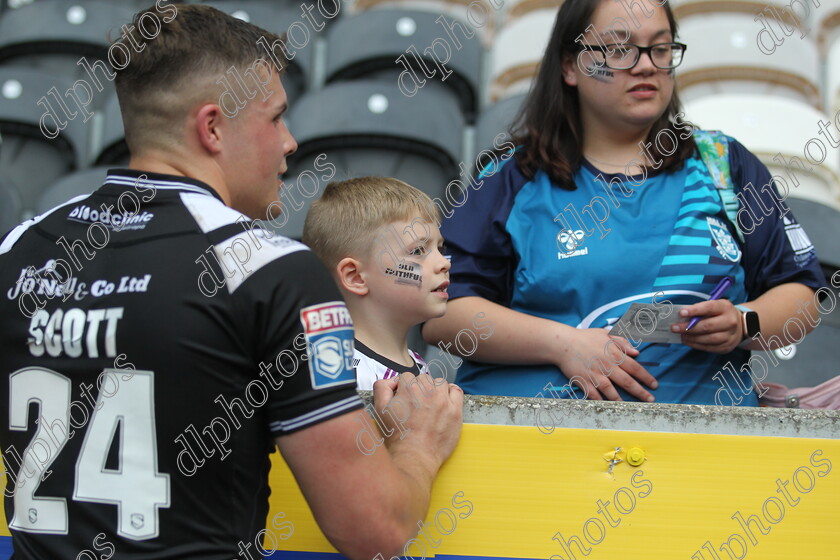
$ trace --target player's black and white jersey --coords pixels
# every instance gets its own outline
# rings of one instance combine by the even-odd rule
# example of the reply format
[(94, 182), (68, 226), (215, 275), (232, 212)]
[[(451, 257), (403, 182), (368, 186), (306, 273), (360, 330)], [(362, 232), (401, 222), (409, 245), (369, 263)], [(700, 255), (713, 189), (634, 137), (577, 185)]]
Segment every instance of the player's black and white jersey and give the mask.
[(188, 178), (112, 169), (104, 186), (88, 196), (78, 197), (13, 229), (0, 243), (0, 442), (7, 471), (6, 514), (13, 534), (16, 559), (75, 559), (82, 550), (115, 552), (118, 559), (239, 558), (238, 542), (252, 542), (266, 525), (269, 458), (275, 436), (291, 433), (363, 406), (355, 390), (352, 322), (338, 291), (323, 265), (304, 245), (278, 235), (270, 236), (224, 204), (208, 185)]

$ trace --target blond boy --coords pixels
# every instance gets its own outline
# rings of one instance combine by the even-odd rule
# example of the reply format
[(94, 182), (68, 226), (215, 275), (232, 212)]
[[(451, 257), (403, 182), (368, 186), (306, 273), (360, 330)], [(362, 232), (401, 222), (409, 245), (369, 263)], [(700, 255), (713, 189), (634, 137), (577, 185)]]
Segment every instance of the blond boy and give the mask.
[(447, 306), (450, 262), (443, 254), (443, 240), (437, 226), (439, 220), (436, 207), (423, 192), (397, 179), (376, 177), (363, 177), (327, 185), (321, 198), (312, 205), (304, 225), (303, 240), (324, 262), (334, 277), (345, 299), (355, 326), (355, 344), (354, 361), (359, 389), (370, 390), (376, 380), (394, 377), (404, 371), (429, 373), (421, 356), (408, 348), (407, 336), (413, 326), (444, 314)]

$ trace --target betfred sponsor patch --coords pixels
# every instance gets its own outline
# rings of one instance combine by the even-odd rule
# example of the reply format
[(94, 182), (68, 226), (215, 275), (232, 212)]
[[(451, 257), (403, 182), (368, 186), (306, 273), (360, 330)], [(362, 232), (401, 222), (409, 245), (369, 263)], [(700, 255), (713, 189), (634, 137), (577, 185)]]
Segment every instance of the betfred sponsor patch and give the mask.
[(353, 366), (353, 322), (344, 302), (328, 302), (301, 309), (300, 314), (306, 340), (311, 381), (313, 389), (319, 389), (350, 382), (356, 382)]

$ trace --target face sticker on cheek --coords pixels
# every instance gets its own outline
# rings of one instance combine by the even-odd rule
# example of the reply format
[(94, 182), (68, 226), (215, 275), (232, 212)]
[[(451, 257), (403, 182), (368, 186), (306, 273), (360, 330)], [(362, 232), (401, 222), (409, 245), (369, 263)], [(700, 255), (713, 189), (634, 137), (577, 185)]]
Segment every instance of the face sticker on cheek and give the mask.
[(577, 64), (580, 71), (587, 77), (606, 83), (612, 83), (614, 79), (614, 72), (606, 66), (602, 57), (600, 60), (590, 51), (584, 50), (579, 53), (577, 60)]
[(591, 78), (604, 83), (614, 83), (614, 72), (610, 69), (602, 65), (594, 66), (587, 67), (586, 74)]
[(414, 286), (418, 288), (422, 286), (421, 264), (411, 261), (404, 260), (397, 264), (395, 268), (385, 268), (385, 274), (393, 277), (396, 284), (401, 284)]

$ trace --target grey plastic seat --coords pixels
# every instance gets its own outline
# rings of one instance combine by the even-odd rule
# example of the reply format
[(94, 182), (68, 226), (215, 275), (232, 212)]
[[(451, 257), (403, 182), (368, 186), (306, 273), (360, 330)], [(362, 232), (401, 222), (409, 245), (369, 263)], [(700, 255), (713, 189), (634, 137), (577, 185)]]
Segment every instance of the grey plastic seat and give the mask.
[[(523, 95), (517, 95), (503, 100), (485, 109), (477, 119), (475, 131), (475, 141), (472, 162), (472, 169), (474, 174), (480, 172), (482, 167), (491, 161), (489, 157), (483, 157), (479, 159), (479, 155), (486, 151), (498, 156), (508, 151), (509, 145), (501, 149), (497, 147), (511, 141), (509, 131), (517, 115), (527, 96)], [(504, 137), (496, 141), (496, 136), (504, 132)]]
[[(294, 56), (289, 63), (282, 80), (291, 106), (308, 87), (308, 83), (312, 70), (315, 39), (326, 31), (316, 32), (310, 23), (306, 22), (302, 16), (300, 6), (278, 2), (209, 1), (204, 3), (276, 34), (288, 33), (285, 46)], [(318, 9), (311, 10), (311, 17), (318, 27), (329, 24), (331, 20), (321, 15)], [(279, 45), (277, 49), (279, 58), (281, 49)]]
[[(69, 121), (51, 96), (47, 98), (49, 88), (55, 87), (60, 90), (72, 84), (68, 80), (33, 70), (14, 67), (0, 67), (0, 133), (2, 140), (0, 147), (0, 172), (7, 176), (18, 188), (24, 213), (29, 214), (34, 211), (34, 204), (43, 189), (62, 176), (78, 167), (85, 160), (86, 128), (91, 122), (83, 123), (80, 114)], [(54, 109), (58, 118), (66, 123), (66, 127), (59, 131), (54, 117), (48, 115), (47, 107)]]
[(94, 156), (94, 165), (126, 166), (130, 155), (125, 140), (124, 128), (118, 100), (115, 92), (107, 100), (102, 110), (101, 131), (91, 149)]
[(108, 167), (95, 167), (69, 174), (48, 187), (43, 193), (37, 203), (36, 212), (41, 214), (77, 196), (91, 193), (102, 185), (106, 177)]
[[(120, 26), (130, 22), (135, 9), (129, 3), (94, 0), (69, 1), (40, 1), (5, 11), (0, 18), (0, 63), (15, 62), (77, 79), (82, 78), (89, 79), (88, 73), (77, 63), (83, 55), (91, 65), (97, 60), (107, 60), (109, 44), (109, 34), (115, 39), (121, 36)], [(98, 70), (96, 78), (101, 82), (104, 78), (104, 71)]]
[[(756, 353), (769, 365), (768, 381), (784, 384), (791, 388), (815, 386), (840, 374), (838, 363), (840, 359), (840, 349), (837, 342), (840, 338), (840, 313), (836, 310), (829, 315), (821, 315), (822, 322), (814, 331), (807, 335), (803, 341), (795, 346), (795, 353), (785, 359), (780, 359), (779, 351), (776, 351), (777, 366), (767, 352)], [(762, 375), (760, 366), (755, 374)]]
[(21, 213), (22, 208), (19, 195), (13, 184), (6, 177), (0, 176), (0, 239), (7, 232), (23, 220)]
[(463, 119), (456, 101), (450, 96), (437, 91), (422, 91), (412, 98), (405, 97), (393, 82), (355, 81), (331, 84), (322, 90), (305, 95), (291, 110), (292, 132), (299, 145), (298, 151), (289, 158), (290, 172), (280, 196), (286, 202), (285, 223), (280, 233), (295, 238), (300, 237), (306, 212), (312, 200), (318, 198), (328, 182), (366, 175), (390, 176), (398, 178), (443, 201), (447, 184), (458, 175), (457, 163), (460, 157)]
[[(457, 98), (465, 118), (471, 122), (477, 112), (482, 50), (481, 41), (476, 33), (470, 39), (465, 34), (473, 31), (469, 24), (450, 16), (445, 19), (455, 27), (451, 31), (435, 20), (442, 16), (433, 13), (407, 10), (379, 9), (364, 12), (342, 19), (329, 28), (327, 36), (326, 82), (367, 78), (386, 79), (400, 86), (408, 96), (418, 89), (441, 88), (452, 93)], [(452, 58), (443, 65), (451, 74), (441, 82), (444, 70), (435, 62), (434, 51), (442, 61), (448, 50)]]

